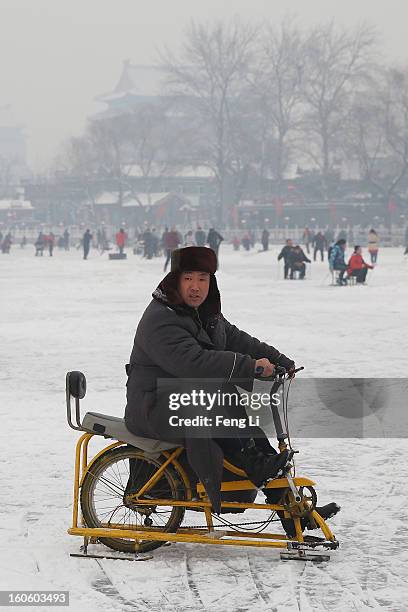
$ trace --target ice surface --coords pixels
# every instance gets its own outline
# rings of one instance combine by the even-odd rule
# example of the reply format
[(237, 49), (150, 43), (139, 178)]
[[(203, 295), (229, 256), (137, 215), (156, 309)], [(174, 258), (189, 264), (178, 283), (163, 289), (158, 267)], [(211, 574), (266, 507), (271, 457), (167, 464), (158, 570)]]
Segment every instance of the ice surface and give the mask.
[[(302, 432), (293, 432), (299, 449), (298, 470), (316, 480), (322, 503), (334, 500), (342, 505), (342, 512), (330, 522), (341, 546), (327, 566), (311, 566), (300, 562), (280, 563), (277, 553), (263, 549), (223, 548), (177, 544), (155, 551), (153, 560), (143, 563), (73, 559), (68, 554), (77, 551), (81, 540), (65, 534), (71, 519), (74, 446), (78, 436), (65, 424), (64, 381), (66, 370), (79, 369), (87, 374), (88, 390), (82, 409), (123, 416), (125, 379), (124, 364), (128, 361), (136, 325), (162, 275), (163, 260), (146, 261), (130, 254), (127, 261), (110, 261), (93, 250), (88, 261), (81, 260), (81, 251), (55, 252), (54, 257), (34, 258), (32, 248), (21, 250), (13, 247), (10, 255), (0, 255), (0, 404), (1, 426), (0, 583), (2, 589), (68, 589), (71, 593), (71, 610), (96, 612), (116, 610), (274, 610), (278, 612), (319, 610), (348, 611), (382, 610), (401, 612), (407, 609), (408, 592), (407, 481), (407, 441), (402, 439), (301, 439)], [(331, 287), (326, 263), (313, 263), (305, 281), (285, 281), (276, 261), (277, 248), (266, 253), (234, 252), (226, 244), (221, 252), (221, 268), (218, 275), (225, 316), (237, 326), (274, 345), (307, 368), (302, 376), (343, 377), (406, 376), (408, 352), (407, 339), (408, 264), (400, 249), (380, 249), (378, 267), (368, 275), (367, 287)]]

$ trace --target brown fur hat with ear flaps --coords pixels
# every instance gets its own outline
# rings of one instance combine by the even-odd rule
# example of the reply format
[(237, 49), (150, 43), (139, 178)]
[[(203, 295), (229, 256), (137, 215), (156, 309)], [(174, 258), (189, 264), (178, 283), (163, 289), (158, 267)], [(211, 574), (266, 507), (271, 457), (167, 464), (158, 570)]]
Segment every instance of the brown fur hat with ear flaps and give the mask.
[(188, 272), (196, 271), (205, 272), (213, 274), (217, 271), (217, 260), (216, 253), (211, 248), (194, 246), (173, 250), (171, 257), (171, 272)]

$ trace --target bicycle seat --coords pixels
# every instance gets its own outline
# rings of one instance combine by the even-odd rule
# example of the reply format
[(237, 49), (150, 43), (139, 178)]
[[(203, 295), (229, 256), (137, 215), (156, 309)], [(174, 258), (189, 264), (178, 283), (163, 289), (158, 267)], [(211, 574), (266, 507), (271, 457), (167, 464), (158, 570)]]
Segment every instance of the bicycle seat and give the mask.
[(82, 423), (82, 428), (87, 432), (100, 435), (120, 441), (125, 442), (142, 450), (149, 453), (158, 452), (175, 448), (180, 446), (180, 444), (153, 439), (135, 435), (130, 432), (126, 426), (124, 418), (121, 418), (93, 412), (87, 412), (84, 417)]

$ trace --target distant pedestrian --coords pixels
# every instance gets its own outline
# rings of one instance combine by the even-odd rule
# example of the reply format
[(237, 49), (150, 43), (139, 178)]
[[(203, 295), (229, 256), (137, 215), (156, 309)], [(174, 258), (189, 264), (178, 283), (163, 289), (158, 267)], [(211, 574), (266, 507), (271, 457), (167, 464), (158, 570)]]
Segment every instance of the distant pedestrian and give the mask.
[(377, 233), (375, 229), (371, 228), (368, 235), (368, 250), (370, 254), (372, 264), (376, 264), (377, 262), (378, 253), (379, 247), (379, 238)]
[(152, 233), (150, 229), (151, 228), (146, 228), (142, 236), (144, 248), (143, 257), (150, 260), (153, 256), (153, 244)]
[(303, 242), (306, 248), (307, 253), (309, 254), (310, 252), (310, 245), (312, 242), (312, 233), (308, 226), (307, 225), (304, 229), (302, 237), (303, 238)]
[(53, 252), (55, 244), (55, 236), (52, 231), (47, 237), (47, 242), (49, 254), (49, 256), (53, 256)]
[(293, 278), (292, 265), (292, 256), (294, 247), (293, 246), (293, 241), (290, 239), (286, 239), (286, 245), (282, 249), (278, 256), (278, 261), (280, 261), (283, 257), (284, 261), (284, 279), (288, 279), (290, 273), (290, 277)]
[[(120, 229), (116, 234), (115, 238), (116, 240), (116, 244), (118, 248), (120, 255), (123, 255), (127, 237), (127, 235), (124, 229), (120, 227)], [(100, 235), (100, 240), (102, 246), (102, 240), (102, 235)]]
[(265, 227), (262, 233), (261, 240), (263, 251), (268, 251), (269, 247), (269, 233), (267, 229)]
[(159, 255), (159, 239), (157, 235), (156, 228), (153, 227), (151, 231), (152, 253), (155, 258)]
[(235, 251), (238, 251), (240, 247), (240, 243), (241, 244), (239, 239), (235, 234), (232, 239), (232, 241), (233, 247)]
[(313, 256), (313, 260), (316, 261), (317, 253), (320, 252), (322, 263), (324, 260), (324, 251), (327, 247), (327, 242), (325, 237), (321, 231), (320, 231), (314, 236), (313, 240), (314, 252)]
[(173, 250), (177, 249), (181, 242), (179, 234), (174, 226), (171, 230), (164, 233), (162, 239), (164, 249), (166, 258), (164, 266), (164, 272), (165, 272), (170, 261)]
[(68, 230), (69, 229), (65, 229), (63, 236), (64, 240), (64, 247), (66, 251), (69, 251), (70, 245), (70, 234)]
[(21, 240), (20, 243), (20, 248), (24, 249), (27, 243), (27, 239), (25, 235), (24, 235)]
[(43, 256), (43, 252), (45, 247), (45, 238), (42, 232), (40, 231), (37, 238), (35, 243), (34, 244), (36, 250), (35, 252), (35, 256)]
[(12, 242), (12, 239), (10, 231), (4, 238), (1, 244), (1, 249), (3, 254), (9, 254)]
[(87, 229), (84, 234), (82, 239), (83, 253), (83, 259), (86, 260), (88, 256), (90, 249), (91, 242), (93, 237), (89, 229)]
[(206, 240), (206, 235), (205, 233), (199, 225), (197, 228), (197, 230), (195, 233), (195, 238), (196, 246), (205, 246)]
[(196, 245), (193, 238), (193, 234), (192, 230), (190, 230), (185, 234), (184, 239), (184, 246), (196, 246)]
[(207, 238), (207, 242), (210, 248), (213, 249), (216, 254), (217, 258), (217, 266), (218, 268), (219, 260), (219, 248), (221, 243), (224, 239), (214, 228), (210, 228)]
[(246, 233), (242, 238), (241, 242), (244, 249), (244, 250), (249, 251), (251, 246), (251, 243), (250, 238), (248, 233)]

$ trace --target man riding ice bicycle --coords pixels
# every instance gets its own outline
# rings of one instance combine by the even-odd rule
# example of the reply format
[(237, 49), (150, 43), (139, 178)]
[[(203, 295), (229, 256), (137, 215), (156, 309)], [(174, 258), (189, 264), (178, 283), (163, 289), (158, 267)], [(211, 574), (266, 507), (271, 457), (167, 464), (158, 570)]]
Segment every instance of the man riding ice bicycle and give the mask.
[[(216, 514), (221, 512), (221, 499), (220, 486), (223, 475), (223, 457), (245, 470), (249, 478), (258, 488), (262, 488), (268, 480), (282, 475), (288, 460), (288, 451), (276, 452), (260, 428), (229, 430), (228, 437), (192, 437), (182, 428), (177, 428), (172, 437), (167, 426), (164, 431), (163, 423), (168, 416), (159, 398), (159, 379), (171, 379), (173, 391), (177, 389), (178, 379), (201, 379), (204, 387), (209, 380), (222, 379), (221, 390), (237, 392), (232, 380), (239, 379), (241, 387), (251, 392), (257, 368), (263, 368), (262, 376), (269, 377), (277, 364), (290, 372), (295, 369), (295, 363), (275, 348), (256, 339), (227, 321), (221, 313), (221, 302), (216, 279), (217, 260), (213, 250), (205, 247), (187, 247), (173, 251), (170, 270), (153, 293), (153, 299), (146, 309), (138, 326), (128, 367), (127, 396), (125, 419), (128, 429), (137, 435), (177, 442), (184, 446), (188, 463), (204, 485)], [(217, 405), (217, 411), (231, 417), (246, 416), (244, 408), (238, 404), (229, 406)], [(322, 518), (328, 518), (336, 513), (334, 503), (317, 509)], [(286, 531), (290, 533), (292, 521), (281, 519)], [(268, 503), (277, 503), (266, 489)], [(306, 519), (302, 519), (304, 527), (308, 527)]]

